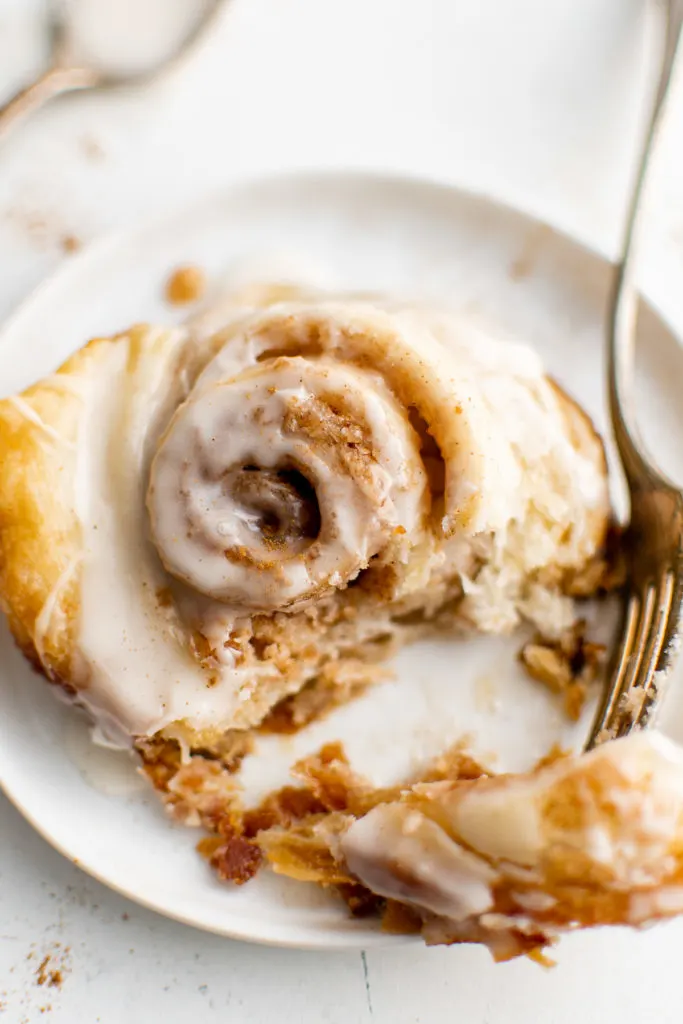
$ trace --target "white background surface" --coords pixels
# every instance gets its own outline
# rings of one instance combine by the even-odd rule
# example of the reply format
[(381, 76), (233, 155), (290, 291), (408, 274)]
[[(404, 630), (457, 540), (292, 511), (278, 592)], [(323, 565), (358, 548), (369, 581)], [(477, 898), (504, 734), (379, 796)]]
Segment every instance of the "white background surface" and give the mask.
[[(545, 218), (609, 253), (614, 251), (631, 169), (651, 46), (643, 0), (285, 0), (236, 0), (219, 30), (180, 72), (141, 93), (72, 98), (37, 117), (0, 150), (0, 316), (4, 316), (63, 258), (66, 235), (86, 240), (240, 177), (296, 167), (349, 167), (393, 169), (440, 177), (505, 199)], [(661, 964), (640, 977), (637, 945), (623, 932), (610, 938), (623, 952), (623, 971), (597, 980), (579, 974), (569, 938), (552, 973), (523, 962), (472, 973), (487, 955), (483, 950), (404, 949), (343, 954), (307, 954), (251, 947), (201, 934), (138, 909), (91, 880), (50, 850), (0, 796), (0, 1024), (169, 1021), (305, 1024), (433, 1024), (451, 1020), (471, 1024), (602, 1022), (680, 1021), (680, 953), (665, 927), (658, 932)], [(651, 197), (652, 219), (644, 281), (662, 306), (680, 320), (683, 264), (683, 97), (677, 91)], [(15, 83), (39, 61), (40, 47), (30, 15), (33, 0), (0, 0), (0, 89)], [(67, 965), (61, 991), (35, 985), (35, 967), (56, 942)], [(602, 939), (590, 936), (598, 959)]]

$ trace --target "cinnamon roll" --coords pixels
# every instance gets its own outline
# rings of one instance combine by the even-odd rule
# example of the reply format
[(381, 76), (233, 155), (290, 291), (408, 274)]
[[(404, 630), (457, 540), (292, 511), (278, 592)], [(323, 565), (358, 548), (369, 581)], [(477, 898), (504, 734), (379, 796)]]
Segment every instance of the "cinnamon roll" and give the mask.
[(525, 346), (497, 339), (446, 312), (381, 299), (284, 293), (255, 293), (225, 309), (217, 331), (201, 323), (175, 330), (141, 325), (114, 337), (94, 340), (39, 384), (0, 403), (0, 599), (18, 643), (32, 663), (88, 710), (109, 742), (124, 744), (164, 735), (193, 750), (214, 749), (228, 733), (257, 725), (277, 702), (346, 660), (368, 661), (429, 630), (507, 632), (523, 620), (535, 621), (547, 636), (560, 633), (573, 618), (571, 595), (593, 591), (599, 584), (610, 508), (603, 448), (587, 416), (544, 372), (537, 356)]

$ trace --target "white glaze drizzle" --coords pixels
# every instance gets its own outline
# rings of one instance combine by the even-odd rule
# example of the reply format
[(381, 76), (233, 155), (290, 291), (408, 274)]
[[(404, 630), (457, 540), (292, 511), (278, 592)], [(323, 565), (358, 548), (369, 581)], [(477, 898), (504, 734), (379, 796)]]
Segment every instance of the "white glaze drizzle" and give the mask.
[(50, 678), (52, 674), (48, 661), (45, 656), (44, 642), (52, 624), (54, 615), (65, 587), (70, 583), (82, 562), (82, 557), (80, 554), (70, 560), (52, 588), (35, 620), (33, 638), (37, 656)]
[(27, 401), (20, 396), (10, 396), (8, 400), (22, 416), (34, 425), (39, 428), (44, 437), (53, 443), (74, 450), (75, 446), (73, 442), (59, 434), (50, 424), (46, 423)]

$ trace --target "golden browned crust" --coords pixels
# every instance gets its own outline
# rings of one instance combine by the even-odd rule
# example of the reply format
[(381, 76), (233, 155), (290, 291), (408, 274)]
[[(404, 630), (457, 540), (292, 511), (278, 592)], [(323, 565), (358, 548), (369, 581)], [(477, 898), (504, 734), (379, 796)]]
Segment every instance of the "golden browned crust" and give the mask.
[(18, 396), (0, 400), (0, 602), (18, 646), (34, 666), (69, 691), (74, 689), (73, 661), (79, 612), (80, 560), (83, 554), (83, 542), (76, 504), (77, 447), (82, 409), (82, 394), (89, 387), (88, 378), (99, 371), (104, 351), (120, 343), (129, 343), (131, 360), (150, 332), (145, 325), (137, 325), (122, 335), (94, 339), (64, 362), (59, 369)]
[[(0, 401), (0, 601), (18, 645), (33, 664), (43, 669), (49, 677), (70, 681), (74, 634), (78, 617), (78, 561), (83, 546), (74, 503), (75, 464), (81, 402), (76, 389), (67, 385), (85, 380), (100, 347), (112, 342), (99, 338), (71, 357), (53, 376), (24, 391), (18, 402), (11, 398)], [(55, 613), (43, 638), (37, 637), (36, 625), (49, 600), (55, 600)]]

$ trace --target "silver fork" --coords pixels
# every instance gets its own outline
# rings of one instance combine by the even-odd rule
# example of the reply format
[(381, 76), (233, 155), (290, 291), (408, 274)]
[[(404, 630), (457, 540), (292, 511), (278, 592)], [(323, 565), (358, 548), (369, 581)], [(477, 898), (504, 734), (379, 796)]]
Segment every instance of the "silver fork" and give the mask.
[(683, 0), (671, 0), (659, 6), (666, 22), (660, 78), (626, 222), (620, 263), (617, 267), (608, 323), (607, 350), (608, 395), (612, 428), (629, 492), (630, 520), (623, 539), (627, 568), (627, 588), (620, 639), (614, 650), (609, 681), (585, 748), (589, 749), (649, 724), (661, 700), (678, 643), (678, 632), (683, 596), (683, 494), (665, 478), (645, 452), (634, 417), (635, 337), (638, 297), (634, 287), (634, 256), (646, 176), (659, 130), (683, 29)]

